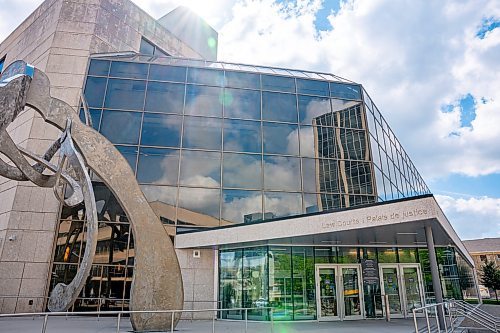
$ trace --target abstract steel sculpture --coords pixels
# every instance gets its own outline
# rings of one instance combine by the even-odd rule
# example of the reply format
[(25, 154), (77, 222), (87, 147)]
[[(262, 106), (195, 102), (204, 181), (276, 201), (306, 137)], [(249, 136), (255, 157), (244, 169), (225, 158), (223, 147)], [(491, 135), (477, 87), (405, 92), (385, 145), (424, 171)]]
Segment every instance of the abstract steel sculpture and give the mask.
[[(50, 83), (46, 74), (22, 61), (16, 61), (7, 68), (0, 77), (0, 150), (14, 165), (9, 164), (0, 158), (0, 176), (19, 181), (30, 181), (39, 186), (53, 188), (57, 198), (65, 205), (74, 206), (84, 201), (87, 224), (87, 240), (84, 255), (78, 272), (70, 284), (58, 284), (51, 293), (48, 305), (50, 311), (66, 311), (75, 301), (82, 289), (89, 274), (96, 249), (98, 226), (96, 205), (92, 185), (87, 169), (91, 169), (102, 180), (115, 196), (125, 212), (133, 229), (135, 248), (135, 267), (131, 289), (130, 310), (166, 310), (181, 309), (183, 305), (183, 286), (179, 264), (171, 241), (162, 224), (149, 205), (135, 179), (134, 174), (126, 160), (110, 142), (91, 127), (82, 123), (74, 109), (64, 102), (50, 96)], [(63, 131), (61, 135), (47, 151), (44, 156), (38, 156), (16, 145), (7, 132), (7, 127), (26, 107), (33, 108), (49, 123)], [(135, 313), (130, 316), (135, 331), (159, 331), (171, 327), (171, 314)], [(58, 150), (60, 153), (59, 162), (56, 166), (50, 162)], [(26, 157), (38, 163), (32, 166)], [(181, 316), (175, 315), (175, 325)], [(50, 170), (53, 174), (47, 174), (46, 170)], [(61, 189), (66, 183), (66, 191)]]

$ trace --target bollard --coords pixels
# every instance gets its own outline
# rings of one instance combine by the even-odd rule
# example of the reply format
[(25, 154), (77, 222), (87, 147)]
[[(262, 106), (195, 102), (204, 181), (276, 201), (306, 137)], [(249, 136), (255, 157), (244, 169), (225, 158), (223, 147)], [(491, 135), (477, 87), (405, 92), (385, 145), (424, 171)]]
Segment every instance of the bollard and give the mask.
[(248, 329), (248, 309), (245, 309), (245, 333), (247, 333)]
[(212, 333), (215, 333), (215, 325), (216, 311), (214, 311), (212, 322)]
[(444, 306), (444, 303), (442, 303), (441, 306), (443, 315), (444, 327), (445, 332), (449, 331), (448, 330), (448, 326), (446, 320), (446, 314)]
[(425, 310), (425, 314), (427, 326), (428, 333), (431, 333), (429, 318), (427, 308), (423, 309)]
[(389, 322), (390, 322), (390, 313), (389, 300), (389, 296), (387, 295), (383, 295), (384, 297), (384, 305), (386, 317), (386, 321)]
[(47, 324), (48, 318), (48, 314), (46, 314), (44, 318), (43, 326), (42, 329), (42, 333), (45, 333), (46, 331)]
[(118, 313), (117, 322), (117, 328), (116, 333), (119, 333), (120, 328), (121, 314), (122, 313)]
[(173, 332), (174, 330), (174, 321), (175, 313), (176, 312), (172, 311), (171, 320), (171, 330), (169, 331)]
[(273, 312), (273, 308), (270, 309), (271, 325), (271, 333), (274, 333), (274, 323)]

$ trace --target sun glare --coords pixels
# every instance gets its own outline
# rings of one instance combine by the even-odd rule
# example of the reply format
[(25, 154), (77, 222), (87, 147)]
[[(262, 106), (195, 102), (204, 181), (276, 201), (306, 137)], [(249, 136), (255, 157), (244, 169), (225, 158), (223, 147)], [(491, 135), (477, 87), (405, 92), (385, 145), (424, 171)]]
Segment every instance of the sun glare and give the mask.
[(179, 2), (180, 3), (178, 4), (189, 8), (190, 9), (199, 16), (205, 20), (207, 20), (210, 11), (213, 6), (212, 7), (213, 2), (212, 1), (202, 0), (186, 0)]

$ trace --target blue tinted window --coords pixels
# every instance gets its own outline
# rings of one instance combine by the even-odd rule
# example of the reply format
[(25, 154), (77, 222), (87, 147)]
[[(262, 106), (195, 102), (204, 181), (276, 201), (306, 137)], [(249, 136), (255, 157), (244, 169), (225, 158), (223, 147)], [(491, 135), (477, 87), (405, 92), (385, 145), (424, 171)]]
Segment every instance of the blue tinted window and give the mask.
[(228, 119), (224, 121), (224, 150), (235, 151), (260, 153), (262, 148), (261, 145), (261, 126), (260, 122), (239, 120), (230, 120)]
[(104, 76), (108, 76), (108, 74), (110, 66), (110, 61), (104, 60), (100, 60), (92, 59), (90, 63), (88, 74), (89, 75)]
[(152, 80), (166, 81), (181, 82), (185, 82), (186, 78), (186, 68), (184, 67), (171, 66), (161, 65), (151, 65), (150, 70), (149, 79)]
[(127, 161), (131, 167), (134, 173), (135, 173), (137, 157), (138, 149), (137, 147), (125, 146), (116, 146), (117, 149), (123, 156)]
[(285, 216), (289, 216), (298, 214), (302, 213), (302, 199), (300, 193), (269, 192), (265, 192), (264, 195), (265, 219), (275, 218)]
[(183, 150), (181, 155), (180, 180), (181, 185), (212, 187), (220, 187), (221, 152), (190, 151), (188, 150)]
[(1, 58), (3, 59), (0, 59), (0, 73), (2, 72), (5, 60), (5, 57)]
[(145, 112), (143, 122), (141, 140), (142, 145), (160, 146), (179, 147), (180, 145), (180, 133), (182, 126), (182, 117), (175, 115), (169, 115), (146, 113)]
[(300, 159), (294, 157), (272, 156), (264, 156), (264, 189), (269, 190), (299, 191), (301, 190), (300, 163)]
[(246, 154), (224, 153), (223, 166), (223, 186), (226, 187), (238, 188), (257, 189), (262, 189), (262, 169), (261, 154), (252, 154), (254, 155)]
[(189, 68), (188, 71), (187, 82), (190, 83), (206, 84), (208, 85), (223, 86), (224, 76), (223, 71), (201, 68)]
[(331, 82), (330, 85), (330, 95), (331, 97), (335, 97), (347, 99), (354, 99), (358, 100), (361, 99), (360, 85), (347, 84), (335, 83)]
[(120, 144), (138, 144), (140, 127), (142, 114), (137, 112), (113, 111), (104, 111), (103, 113), (101, 127), (101, 133), (113, 143)]
[(105, 105), (106, 108), (111, 108), (131, 110), (142, 110), (143, 108), (146, 83), (145, 81), (128, 80), (118, 79), (110, 79), (108, 83)]
[(213, 116), (222, 117), (222, 101), (222, 88), (212, 87), (188, 85), (186, 92), (186, 99), (185, 114), (194, 115)]
[(222, 123), (221, 119), (214, 118), (192, 117), (185, 116), (184, 120), (183, 143), (183, 147), (220, 150), (222, 143)]
[(225, 71), (226, 87), (243, 88), (260, 89), (260, 78), (259, 74), (251, 73)]
[(244, 223), (260, 221), (263, 219), (262, 208), (262, 193), (259, 191), (231, 190), (223, 190), (222, 219), (236, 223)]
[(142, 54), (149, 55), (153, 55), (155, 50), (155, 46), (154, 45), (143, 38), (141, 38), (140, 48), (139, 52)]
[[(103, 112), (99, 109), (89, 109), (89, 111), (92, 123), (92, 127), (96, 130), (99, 130), (100, 121), (101, 117), (101, 112)], [(80, 120), (84, 123), (86, 123), (85, 116), (83, 108), (80, 111)]]
[(297, 79), (297, 92), (300, 94), (316, 95), (323, 96), (328, 96), (329, 94), (329, 83), (325, 81), (311, 80), (301, 79)]
[[(332, 118), (330, 100), (327, 98), (314, 97), (310, 96), (306, 96), (298, 95), (299, 116), (299, 120), (301, 124), (306, 124), (310, 125), (319, 123), (323, 124), (323, 118)], [(333, 126), (333, 120), (330, 125)]]
[(176, 185), (178, 177), (179, 155), (179, 150), (169, 149), (142, 148), (140, 149), (139, 162), (137, 172), (137, 178), (140, 183), (149, 183), (165, 185)]
[(261, 117), (260, 107), (261, 103), (261, 96), (260, 91), (247, 90), (226, 88), (224, 92), (224, 116), (230, 118), (256, 119), (260, 119)]
[(146, 99), (145, 110), (148, 111), (154, 111), (158, 112), (182, 114), (184, 99), (185, 86), (182, 84), (167, 83), (159, 82), (148, 82)]
[(268, 123), (264, 122), (263, 125), (264, 147), (264, 153), (298, 155), (298, 130), (296, 125), (292, 125), (275, 123)]
[(106, 89), (107, 78), (87, 77), (87, 80), (85, 88), (85, 98), (87, 103), (89, 107), (101, 108), (102, 106), (105, 93)]
[(262, 97), (262, 118), (265, 120), (270, 120), (290, 122), (297, 123), (297, 116), (296, 95), (290, 94), (275, 93), (267, 92), (263, 92)]
[(278, 76), (268, 75), (262, 75), (262, 89), (267, 90), (287, 92), (295, 92), (295, 79), (291, 77)]
[(148, 71), (148, 64), (138, 63), (121, 62), (117, 62), (113, 61), (111, 65), (110, 74), (111, 77), (131, 78), (138, 79), (146, 79)]

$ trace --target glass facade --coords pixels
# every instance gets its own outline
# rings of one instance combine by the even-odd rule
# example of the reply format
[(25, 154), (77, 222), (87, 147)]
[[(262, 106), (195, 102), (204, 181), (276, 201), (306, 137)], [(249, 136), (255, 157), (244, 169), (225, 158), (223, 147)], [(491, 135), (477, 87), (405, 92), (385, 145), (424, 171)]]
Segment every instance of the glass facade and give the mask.
[[(255, 67), (251, 73), (248, 68), (220, 63), (204, 63), (172, 58), (162, 58), (171, 64), (143, 60), (138, 56), (133, 59), (91, 59), (85, 86), (85, 95), (90, 108), (94, 128), (108, 138), (127, 158), (149, 201), (166, 206), (173, 216), (164, 216), (176, 225), (211, 226), (253, 222), (261, 220), (336, 209), (429, 193), (423, 181), (385, 121), (360, 85), (344, 82), (331, 76), (303, 72)], [(193, 219), (185, 210), (203, 214), (204, 218)]]
[[(380, 283), (386, 283), (386, 293), (391, 294), (387, 287), (387, 281), (380, 278), (378, 269), (370, 273), (364, 272), (367, 260), (375, 261), (375, 266), (383, 264), (384, 279), (389, 279), (394, 290), (395, 304), (401, 306), (399, 299), (402, 287), (394, 284), (399, 278), (391, 277), (390, 271), (398, 272), (395, 265), (403, 264), (401, 272), (405, 274), (404, 283), (408, 306), (420, 307), (419, 280), (415, 264), (419, 264), (422, 270), (423, 286), (426, 301), (431, 303), (434, 298), (428, 263), (428, 254), (426, 249), (409, 248), (323, 247), (301, 246), (270, 246), (223, 250), (219, 251), (219, 300), (221, 308), (255, 307), (264, 309), (252, 311), (252, 320), (269, 320), (270, 312), (268, 307), (273, 307), (273, 320), (312, 320), (317, 319), (315, 264), (333, 264), (338, 265), (322, 270), (334, 272), (336, 268), (342, 274), (345, 316), (361, 315), (359, 295), (357, 289), (358, 279), (362, 279), (365, 318), (383, 317)], [(455, 255), (454, 248), (437, 248), (436, 252), (439, 262), (441, 277), (446, 290), (443, 294), (445, 298), (463, 299), (465, 297), (477, 297), (472, 269), (459, 254)], [(237, 310), (221, 312), (221, 319), (244, 319), (243, 314)], [(361, 270), (353, 269), (353, 265), (359, 264)], [(327, 280), (335, 280), (335, 274)], [(337, 316), (337, 312), (329, 314)]]

